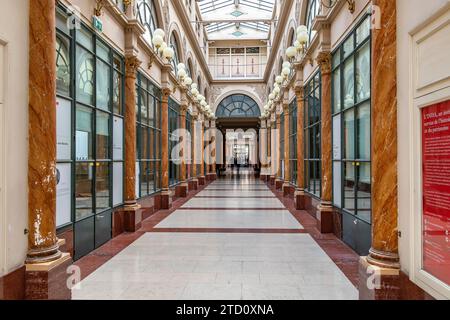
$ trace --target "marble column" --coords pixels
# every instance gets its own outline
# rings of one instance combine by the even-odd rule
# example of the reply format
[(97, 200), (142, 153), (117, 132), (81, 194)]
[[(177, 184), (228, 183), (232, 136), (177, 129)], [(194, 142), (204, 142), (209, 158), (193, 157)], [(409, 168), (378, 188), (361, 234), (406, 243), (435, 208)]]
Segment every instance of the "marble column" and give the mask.
[(211, 120), (210, 122), (212, 131), (211, 132), (211, 143), (212, 147), (211, 156), (211, 180), (216, 180), (217, 176), (216, 172), (217, 160), (217, 139), (216, 124), (215, 120)]
[(269, 117), (266, 121), (267, 133), (266, 133), (267, 153), (267, 175), (266, 182), (270, 182), (271, 172), (271, 124), (272, 126), (271, 122), (270, 115)]
[(291, 188), (290, 179), (290, 148), (289, 137), (290, 131), (289, 133), (290, 122), (289, 103), (285, 100), (283, 101), (284, 119), (284, 159), (285, 163), (284, 164), (284, 177), (283, 192), (284, 196), (289, 196)]
[(331, 52), (320, 52), (317, 58), (317, 62), (320, 67), (321, 73), (321, 151), (321, 201), (317, 209), (318, 230), (322, 233), (333, 233), (333, 219), (332, 196), (332, 127), (331, 118), (332, 114), (331, 105)]
[(201, 146), (200, 150), (201, 156), (201, 164), (200, 169), (199, 184), (201, 185), (205, 185), (206, 183), (205, 170), (205, 163), (204, 150), (205, 146), (204, 141), (205, 143), (205, 136), (204, 138), (205, 132), (205, 124), (204, 115), (202, 114), (200, 122), (201, 126), (200, 135), (199, 140), (200, 138)]
[[(180, 153), (181, 164), (180, 171), (180, 178), (181, 182), (176, 188), (176, 193), (178, 197), (187, 197), (188, 192), (188, 188), (186, 168), (186, 162), (185, 155), (187, 154), (187, 150), (188, 144), (187, 146), (186, 136), (182, 136), (182, 150)], [(182, 103), (180, 107), (180, 130), (186, 130), (186, 114), (188, 106), (186, 100), (182, 97)], [(182, 92), (182, 96), (186, 94)]]
[(56, 231), (56, 118), (56, 49), (55, 0), (34, 0), (29, 2), (29, 88), (28, 127), (29, 133), (28, 154), (28, 249), (26, 261), (25, 290), (26, 299), (70, 299), (71, 293), (66, 284), (67, 277), (66, 270), (72, 261), (69, 253), (60, 253)]
[(271, 154), (270, 173), (270, 177), (269, 179), (270, 185), (275, 185), (277, 165), (278, 161), (277, 143), (276, 136), (277, 129), (276, 126), (276, 117), (273, 113), (270, 116), (271, 129), (270, 134), (270, 150)]
[(124, 121), (125, 157), (125, 167), (124, 204), (124, 229), (129, 232), (133, 232), (140, 228), (140, 226), (142, 219), (142, 211), (137, 203), (136, 190), (136, 131), (136, 80), (138, 70), (141, 64), (136, 55), (130, 55), (125, 57), (125, 108)]
[(169, 143), (168, 110), (169, 112), (168, 102), (171, 92), (170, 88), (166, 87), (162, 89), (161, 112), (161, 139), (162, 143), (161, 148), (161, 154), (162, 180), (161, 203), (161, 209), (167, 209), (171, 208), (172, 204), (171, 194), (169, 188)]
[[(397, 141), (397, 58), (396, 53), (397, 39), (396, 30), (397, 4), (396, 0), (372, 0), (373, 5), (378, 7), (381, 14), (380, 29), (372, 29), (372, 146), (372, 246), (368, 256), (361, 259), (360, 266), (360, 295), (360, 299), (394, 299), (398, 297), (399, 291), (398, 285), (400, 265), (398, 251), (398, 213), (397, 150), (398, 146)], [(379, 288), (371, 289), (367, 288), (365, 279), (370, 276), (369, 266), (372, 273), (376, 271), (380, 276), (381, 284)]]
[(284, 181), (282, 175), (282, 159), (283, 155), (281, 153), (282, 150), (281, 145), (281, 113), (277, 112), (276, 115), (276, 120), (278, 131), (279, 132), (277, 141), (278, 151), (277, 149), (278, 154), (277, 159), (278, 164), (277, 169), (275, 184), (276, 189), (282, 189)]
[(259, 136), (259, 152), (261, 159), (261, 165), (260, 178), (262, 181), (266, 181), (267, 179), (268, 174), (267, 169), (268, 171), (267, 156), (267, 119), (263, 118), (260, 123), (261, 126), (260, 131), (261, 129), (261, 133)]
[(297, 163), (297, 184), (295, 194), (295, 205), (297, 210), (305, 210), (305, 188), (304, 165), (304, 90), (303, 86), (297, 86), (295, 90), (297, 102)]
[(197, 152), (199, 152), (198, 147), (197, 149), (198, 136), (197, 129), (198, 115), (194, 114), (192, 117), (191, 126), (191, 138), (193, 142), (193, 146), (191, 152), (191, 156), (192, 162), (191, 160), (192, 172), (192, 184), (193, 190), (197, 190), (198, 189), (197, 166), (196, 158), (198, 157)]

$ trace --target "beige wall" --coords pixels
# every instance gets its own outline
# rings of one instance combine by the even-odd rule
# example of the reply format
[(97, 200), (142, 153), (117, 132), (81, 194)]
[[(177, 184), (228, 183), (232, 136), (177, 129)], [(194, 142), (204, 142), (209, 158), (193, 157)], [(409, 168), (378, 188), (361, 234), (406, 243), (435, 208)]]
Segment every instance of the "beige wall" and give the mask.
[[(447, 0), (398, 0), (397, 19), (397, 25), (398, 87), (398, 128), (399, 150), (398, 154), (399, 202), (399, 228), (402, 233), (399, 244), (399, 248), (402, 270), (409, 275), (411, 279), (436, 297), (442, 297), (446, 291), (436, 286), (434, 281), (419, 276), (420, 246), (420, 236), (421, 206), (416, 203), (421, 194), (420, 177), (420, 169), (415, 165), (420, 161), (421, 153), (419, 148), (420, 136), (420, 121), (418, 117), (420, 104), (430, 104), (436, 99), (450, 98), (450, 74), (448, 67), (450, 63), (450, 56), (444, 46), (449, 44), (450, 31), (447, 14), (447, 28), (441, 29), (447, 34), (430, 32), (433, 27), (433, 23), (439, 18), (435, 14), (447, 5), (448, 10), (450, 10)], [(438, 49), (428, 51), (426, 56), (419, 57), (415, 60), (413, 54), (418, 46), (414, 35), (422, 33), (428, 45)], [(434, 85), (417, 92), (418, 83), (414, 81), (414, 76), (424, 62), (428, 65), (417, 80), (425, 78), (430, 79)], [(447, 81), (439, 81), (435, 77), (441, 74), (443, 70), (447, 70)], [(447, 298), (450, 298), (449, 292), (447, 288)]]
[(0, 184), (2, 188), (0, 196), (0, 276), (22, 266), (25, 259), (27, 247), (27, 237), (24, 233), (28, 223), (27, 214), (27, 167), (28, 94), (28, 0), (18, 0), (14, 1), (0, 0), (0, 6), (2, 10), (0, 14), (0, 45), (1, 49), (0, 86), (3, 90), (0, 106), (1, 136), (0, 163)]

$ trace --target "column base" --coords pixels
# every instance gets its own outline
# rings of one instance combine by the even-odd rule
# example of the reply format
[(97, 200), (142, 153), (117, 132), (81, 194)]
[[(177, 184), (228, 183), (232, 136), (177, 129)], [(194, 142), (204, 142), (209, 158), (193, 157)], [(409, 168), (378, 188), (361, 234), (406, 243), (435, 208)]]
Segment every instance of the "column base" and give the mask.
[(188, 184), (189, 188), (189, 190), (198, 190), (198, 180), (196, 179), (192, 179), (194, 180), (190, 180)]
[(206, 180), (205, 176), (202, 176), (198, 178), (198, 184), (201, 185), (205, 185), (206, 181)]
[(400, 269), (384, 268), (370, 264), (368, 261), (367, 257), (361, 257), (359, 264), (359, 300), (399, 300), (401, 292), (400, 285)]
[(330, 203), (326, 202), (323, 202), (318, 205), (316, 214), (317, 222), (317, 227), (320, 232), (324, 234), (327, 233), (333, 233), (333, 209)]
[(271, 185), (275, 185), (275, 180), (276, 180), (275, 176), (270, 176), (269, 180), (269, 184)]
[(73, 263), (69, 253), (63, 253), (59, 259), (46, 263), (30, 264), (26, 264), (25, 279), (25, 298), (28, 300), (71, 300), (71, 290), (67, 285), (67, 281), (70, 276), (67, 272), (68, 267)]
[(305, 210), (305, 202), (306, 204), (305, 194), (303, 190), (299, 189), (295, 191), (294, 198), (295, 206), (296, 210)]
[(206, 180), (209, 181), (213, 181), (217, 179), (217, 177), (215, 173), (208, 173), (206, 177)]
[(286, 182), (284, 182), (282, 188), (283, 192), (283, 196), (286, 197), (288, 197), (293, 194), (293, 187), (290, 183)]
[(283, 180), (277, 179), (275, 181), (275, 187), (277, 190), (281, 190), (283, 186), (284, 182)]
[(125, 206), (124, 210), (123, 211), (123, 228), (125, 232), (134, 232), (140, 229), (142, 225), (142, 221), (143, 211), (144, 211), (139, 204), (136, 204), (132, 206)]
[(186, 198), (188, 194), (188, 185), (187, 183), (183, 183), (175, 187), (175, 196), (177, 197)]
[(171, 193), (168, 189), (167, 191), (162, 191), (161, 196), (161, 209), (166, 210), (171, 208), (172, 206), (172, 198)]
[(264, 181), (265, 182), (269, 181), (268, 180), (268, 175), (264, 174), (261, 174), (260, 176), (260, 180)]

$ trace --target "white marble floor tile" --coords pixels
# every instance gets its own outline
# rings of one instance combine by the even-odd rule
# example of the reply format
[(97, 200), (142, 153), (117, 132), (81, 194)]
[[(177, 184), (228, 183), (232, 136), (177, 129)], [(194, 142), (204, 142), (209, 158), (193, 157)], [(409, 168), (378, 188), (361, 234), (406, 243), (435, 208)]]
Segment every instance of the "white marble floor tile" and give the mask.
[(254, 198), (193, 198), (184, 204), (181, 208), (259, 208), (263, 209), (268, 208), (278, 208), (283, 209), (284, 205), (276, 198), (260, 198), (262, 199)]
[(301, 229), (302, 227), (298, 221), (292, 215), (289, 211), (273, 210), (247, 210), (243, 211), (235, 210), (177, 210), (156, 226), (156, 228), (239, 228), (262, 229)]

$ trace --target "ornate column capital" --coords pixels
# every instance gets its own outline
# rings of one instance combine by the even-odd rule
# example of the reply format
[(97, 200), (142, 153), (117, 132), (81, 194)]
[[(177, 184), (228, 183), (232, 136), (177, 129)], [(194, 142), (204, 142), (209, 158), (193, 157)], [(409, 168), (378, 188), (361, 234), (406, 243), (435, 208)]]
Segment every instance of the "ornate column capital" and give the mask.
[(162, 89), (162, 101), (163, 101), (167, 102), (171, 94), (171, 89), (167, 87), (166, 87)]
[(332, 61), (331, 53), (327, 51), (323, 51), (319, 53), (316, 60), (321, 69), (321, 73), (324, 74), (330, 74), (331, 72), (331, 59)]
[(137, 73), (139, 68), (142, 63), (135, 55), (130, 55), (125, 57), (125, 67), (126, 77), (132, 77), (136, 78)]

